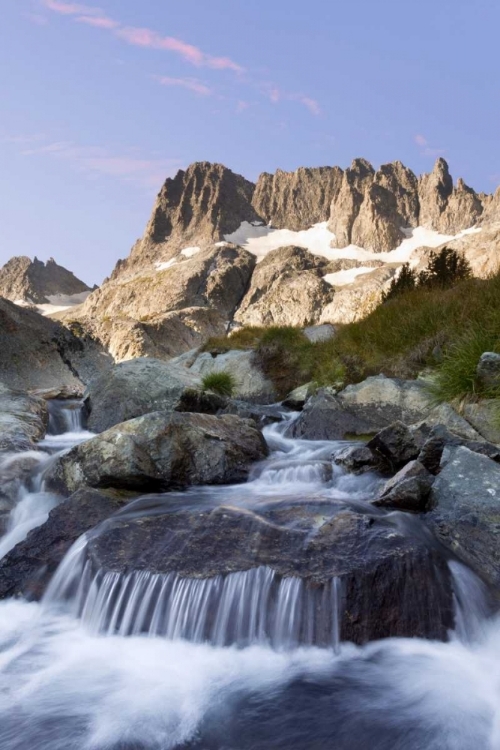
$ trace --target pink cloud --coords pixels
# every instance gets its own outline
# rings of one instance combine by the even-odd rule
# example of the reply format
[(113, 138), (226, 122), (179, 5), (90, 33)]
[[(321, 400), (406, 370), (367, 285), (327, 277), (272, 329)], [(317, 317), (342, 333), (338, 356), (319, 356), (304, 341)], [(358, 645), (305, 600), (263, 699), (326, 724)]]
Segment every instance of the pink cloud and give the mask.
[(213, 92), (209, 87), (197, 80), (192, 78), (175, 78), (164, 76), (155, 76), (156, 80), (162, 85), (166, 86), (183, 87), (200, 95), (207, 96), (211, 95)]
[(32, 23), (41, 26), (45, 26), (49, 23), (46, 17), (39, 14), (33, 13), (24, 13), (24, 17)]
[(295, 98), (298, 102), (305, 106), (313, 115), (318, 116), (321, 114), (321, 109), (317, 101), (309, 97), (301, 95), (297, 95)]
[(85, 16), (80, 16), (75, 19), (77, 23), (82, 23), (98, 28), (109, 30), (115, 29), (120, 26), (118, 22), (108, 17), (104, 16)]
[(428, 143), (427, 139), (423, 136), (419, 134), (417, 134), (414, 139), (417, 145), (422, 146), (420, 147), (425, 147), (429, 144)]
[(236, 111), (237, 113), (241, 113), (248, 109), (251, 106), (249, 102), (243, 100), (239, 100), (237, 104)]
[(104, 15), (100, 8), (88, 6), (82, 4), (65, 2), (62, 0), (42, 0), (43, 5), (50, 10), (65, 15), (89, 15), (93, 16), (98, 15)]

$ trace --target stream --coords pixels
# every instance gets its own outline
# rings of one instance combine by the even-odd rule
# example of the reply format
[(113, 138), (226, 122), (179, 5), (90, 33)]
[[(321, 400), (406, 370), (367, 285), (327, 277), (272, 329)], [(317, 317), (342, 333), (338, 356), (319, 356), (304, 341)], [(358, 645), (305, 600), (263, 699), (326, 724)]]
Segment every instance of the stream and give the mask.
[[(279, 577), (267, 566), (206, 578), (189, 578), (147, 570), (120, 572), (94, 570), (87, 562), (86, 548), (94, 531), (78, 540), (61, 564), (41, 602), (10, 600), (0, 602), (0, 750), (500, 750), (500, 620), (489, 617), (483, 583), (459, 561), (449, 559), (454, 594), (455, 626), (447, 643), (399, 637), (376, 641), (361, 647), (341, 641), (339, 615), (340, 582), (334, 578), (319, 591), (309, 590), (298, 577)], [(411, 535), (424, 533), (419, 517), (377, 509), (368, 504), (382, 481), (376, 474), (350, 475), (332, 463), (332, 456), (347, 444), (286, 439), (282, 422), (263, 429), (271, 451), (269, 458), (253, 468), (246, 485), (196, 488), (137, 499), (117, 514), (124, 520), (164, 514), (176, 507), (199, 509), (231, 505), (249, 513), (307, 502), (322, 509), (340, 505), (384, 518), (384, 522)], [(22, 476), (0, 540), (0, 559), (44, 521), (62, 498), (44, 491), (44, 472), (56, 456), (92, 435), (84, 430), (79, 402), (52, 402), (49, 433), (36, 452), (0, 457), (0, 478)]]

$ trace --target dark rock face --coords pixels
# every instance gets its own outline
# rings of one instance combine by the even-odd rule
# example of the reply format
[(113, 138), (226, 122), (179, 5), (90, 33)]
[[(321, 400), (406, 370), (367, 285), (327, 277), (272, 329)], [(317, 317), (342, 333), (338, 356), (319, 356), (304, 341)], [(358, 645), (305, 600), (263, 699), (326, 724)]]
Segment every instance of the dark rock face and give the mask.
[(74, 542), (83, 534), (109, 517), (124, 505), (130, 498), (107, 491), (101, 493), (91, 489), (84, 489), (79, 491), (52, 510), (46, 523), (30, 532), (27, 538), (15, 546), (0, 562), (0, 599), (24, 595), (36, 599), (41, 598), (51, 578)]
[(342, 593), (340, 610), (341, 638), (359, 643), (388, 636), (418, 636), (444, 639), (453, 619), (449, 575), (446, 564), (436, 551), (416, 540), (405, 537), (394, 528), (359, 514), (343, 510), (336, 512), (312, 533), (316, 509), (306, 507), (283, 509), (261, 515), (226, 507), (204, 512), (174, 512), (137, 519), (117, 518), (99, 534), (92, 535), (86, 552), (94, 570), (125, 572), (132, 569), (164, 573), (174, 571), (184, 577), (205, 578), (267, 565), (281, 576), (299, 576), (311, 587), (321, 587), (338, 576)]
[(433, 477), (422, 464), (413, 459), (391, 479), (387, 482), (374, 504), (380, 507), (385, 507), (414, 512), (423, 512), (426, 508), (433, 482)]
[(348, 447), (334, 456), (334, 462), (338, 465), (343, 467), (349, 472), (358, 475), (372, 471), (383, 471), (387, 469), (385, 461), (381, 461), (379, 457), (372, 452), (368, 447), (364, 445)]
[(52, 259), (44, 263), (36, 258), (32, 261), (27, 256), (18, 256), (10, 259), (0, 270), (0, 296), (13, 302), (21, 300), (35, 304), (46, 304), (50, 302), (49, 297), (57, 295), (74, 295), (92, 291), (90, 287), (75, 277), (71, 272), (60, 266)]
[(35, 448), (35, 443), (44, 437), (47, 428), (49, 417), (46, 401), (42, 398), (29, 395), (21, 391), (13, 390), (0, 383), (0, 453), (27, 451)]
[(260, 326), (281, 325), (304, 326), (310, 321), (318, 321), (324, 307), (333, 300), (334, 292), (331, 286), (323, 280), (328, 262), (323, 258), (313, 255), (303, 248), (290, 246), (271, 251), (256, 267), (252, 277), (250, 287), (235, 316), (235, 320), (244, 325)]
[(500, 466), (489, 458), (471, 451), (465, 447), (446, 447), (441, 460), (441, 470), (435, 480), (431, 494), (431, 505), (433, 509), (427, 516), (427, 522), (436, 536), (460, 558), (499, 592), (500, 588)]
[(408, 427), (401, 422), (395, 422), (380, 432), (371, 439), (366, 447), (374, 454), (380, 458), (381, 463), (385, 463), (394, 470), (402, 466), (418, 456), (420, 448), (413, 434)]
[(0, 381), (10, 387), (25, 390), (49, 388), (56, 386), (67, 386), (77, 390), (95, 374), (106, 370), (111, 364), (111, 359), (97, 342), (87, 336), (78, 337), (61, 325), (31, 310), (20, 307), (6, 300), (0, 299)]
[(483, 455), (500, 464), (500, 449), (497, 445), (484, 441), (467, 440), (451, 432), (441, 425), (438, 425), (432, 428), (421, 448), (418, 458), (419, 462), (425, 466), (431, 474), (438, 474), (440, 470), (442, 457), (445, 447), (457, 447), (462, 446), (475, 453)]
[(102, 432), (122, 422), (153, 412), (160, 412), (170, 413), (177, 409), (183, 410), (187, 403), (183, 401), (183, 397), (192, 398), (188, 393), (193, 389), (199, 389), (200, 379), (185, 368), (149, 358), (138, 358), (115, 366), (107, 373), (91, 381), (85, 394), (88, 413), (88, 428), (94, 432)]
[(305, 230), (317, 223), (328, 221), (330, 214), (330, 205), (339, 193), (342, 182), (343, 172), (339, 167), (321, 167), (317, 168), (300, 168), (294, 172), (286, 172), (279, 170), (274, 174), (264, 173), (260, 175), (255, 190), (252, 203), (258, 215), (269, 224), (278, 229), (286, 228), (295, 231)]
[(189, 485), (228, 484), (241, 482), (247, 479), (250, 463), (266, 458), (268, 448), (254, 422), (230, 415), (218, 417), (208, 415), (184, 413), (164, 414), (156, 412), (125, 422), (78, 446), (58, 459), (46, 475), (46, 486), (61, 493), (71, 493), (85, 486), (100, 488), (110, 487), (145, 492), (184, 487)]

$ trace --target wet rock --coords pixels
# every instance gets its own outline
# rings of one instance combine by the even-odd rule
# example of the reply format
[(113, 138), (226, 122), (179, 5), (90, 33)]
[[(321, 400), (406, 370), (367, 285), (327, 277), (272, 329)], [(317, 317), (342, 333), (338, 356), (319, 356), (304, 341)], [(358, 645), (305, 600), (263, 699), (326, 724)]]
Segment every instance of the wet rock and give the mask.
[(481, 355), (477, 368), (477, 377), (479, 382), (484, 389), (497, 389), (500, 385), (500, 354), (492, 352), (486, 352)]
[(205, 375), (215, 372), (228, 372), (233, 375), (235, 382), (234, 396), (238, 399), (257, 403), (270, 404), (276, 402), (276, 393), (274, 385), (264, 374), (258, 365), (253, 351), (233, 350), (225, 353), (213, 355), (209, 352), (199, 354), (188, 371), (201, 379)]
[(115, 425), (145, 414), (157, 411), (168, 413), (182, 407), (183, 398), (192, 399), (192, 389), (200, 389), (201, 381), (199, 377), (185, 368), (149, 358), (139, 358), (115, 366), (107, 373), (91, 381), (86, 392), (86, 404), (88, 412), (88, 430), (95, 432), (102, 432)]
[(441, 403), (435, 407), (426, 415), (424, 420), (412, 427), (416, 429), (423, 427), (443, 426), (453, 433), (467, 440), (482, 440), (481, 435), (448, 403)]
[(81, 489), (50, 512), (48, 520), (42, 525), (31, 531), (26, 539), (15, 546), (0, 562), (0, 599), (24, 595), (29, 598), (40, 599), (49, 582), (65, 555), (80, 536), (109, 517), (126, 503), (131, 498), (108, 491), (98, 492), (92, 489)]
[(334, 455), (334, 463), (343, 467), (348, 471), (357, 475), (372, 471), (382, 471), (387, 470), (386, 464), (364, 444), (359, 446), (351, 446)]
[(429, 527), (443, 543), (485, 580), (495, 587), (496, 591), (500, 593), (500, 466), (489, 458), (474, 452), (463, 446), (445, 448), (441, 461), (441, 470), (434, 483), (431, 493), (431, 503), (432, 511), (426, 518)]
[(381, 431), (368, 442), (367, 447), (370, 451), (380, 459), (381, 463), (385, 463), (394, 470), (417, 457), (420, 451), (420, 447), (417, 442), (414, 434), (406, 425), (401, 422), (396, 422)]
[(100, 488), (110, 487), (147, 492), (194, 485), (236, 483), (247, 479), (250, 464), (265, 457), (268, 451), (265, 441), (253, 422), (230, 415), (219, 417), (199, 414), (175, 413), (168, 415), (157, 412), (140, 417), (115, 426), (97, 437), (77, 446), (57, 460), (46, 475), (47, 487), (63, 493), (71, 493), (85, 486)]
[(374, 501), (374, 505), (381, 507), (393, 508), (405, 511), (423, 512), (426, 508), (433, 482), (433, 478), (429, 471), (418, 461), (414, 460), (410, 462), (385, 484), (378, 498)]
[(0, 452), (15, 452), (26, 451), (35, 449), (37, 441), (43, 439), (48, 425), (48, 410), (46, 402), (43, 398), (29, 395), (21, 391), (11, 389), (0, 382)]
[(376, 432), (378, 425), (354, 413), (336, 396), (331, 395), (323, 389), (308, 400), (299, 418), (291, 424), (287, 431), (287, 436), (312, 440), (343, 440), (355, 436), (364, 436)]
[(87, 555), (94, 570), (125, 572), (132, 570), (146, 570), (158, 573), (176, 572), (183, 577), (206, 578), (268, 565), (279, 576), (294, 576), (302, 578), (306, 586), (318, 591), (338, 577), (341, 593), (340, 610), (341, 638), (359, 643), (388, 636), (444, 638), (453, 621), (451, 591), (447, 566), (436, 550), (417, 537), (405, 536), (394, 527), (352, 511), (322, 509), (320, 524), (317, 507), (297, 506), (259, 515), (232, 507), (225, 507), (199, 512), (172, 512), (162, 515), (116, 518), (102, 532), (89, 540)]

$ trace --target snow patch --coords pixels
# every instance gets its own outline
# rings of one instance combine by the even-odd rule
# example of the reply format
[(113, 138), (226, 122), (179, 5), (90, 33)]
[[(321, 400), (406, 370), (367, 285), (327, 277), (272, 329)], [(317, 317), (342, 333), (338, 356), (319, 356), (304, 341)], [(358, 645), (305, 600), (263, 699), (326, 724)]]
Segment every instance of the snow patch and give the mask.
[(175, 264), (177, 259), (173, 258), (168, 261), (164, 262), (159, 262), (155, 263), (156, 270), (158, 271), (162, 271), (167, 269), (171, 267)]
[(17, 300), (13, 303), (22, 307), (35, 307), (40, 314), (47, 316), (68, 310), (78, 305), (83, 304), (91, 292), (87, 291), (72, 295), (57, 294), (59, 295), (46, 296), (50, 303), (40, 304), (33, 303), (31, 300)]
[(375, 269), (375, 267), (362, 267), (358, 268), (355, 268), (343, 270), (334, 273), (328, 274), (323, 277), (324, 281), (333, 286), (344, 286), (353, 283), (358, 276), (369, 273)]
[(267, 226), (256, 226), (255, 223), (243, 222), (235, 233), (223, 236), (226, 241), (239, 245), (262, 260), (271, 251), (284, 246), (293, 245), (303, 247), (315, 255), (322, 256), (329, 260), (352, 259), (361, 261), (380, 260), (389, 263), (407, 263), (416, 249), (423, 246), (436, 247), (444, 243), (481, 231), (480, 228), (473, 227), (462, 231), (455, 236), (447, 235), (422, 227), (402, 229), (405, 237), (399, 247), (392, 251), (383, 253), (376, 253), (351, 244), (344, 248), (330, 247), (336, 236), (328, 229), (328, 222), (317, 223), (307, 230), (293, 231), (286, 229), (277, 230)]
[(197, 246), (193, 247), (189, 247), (185, 248), (180, 251), (180, 254), (186, 257), (192, 257), (198, 253), (199, 251), (200, 253), (201, 248)]

